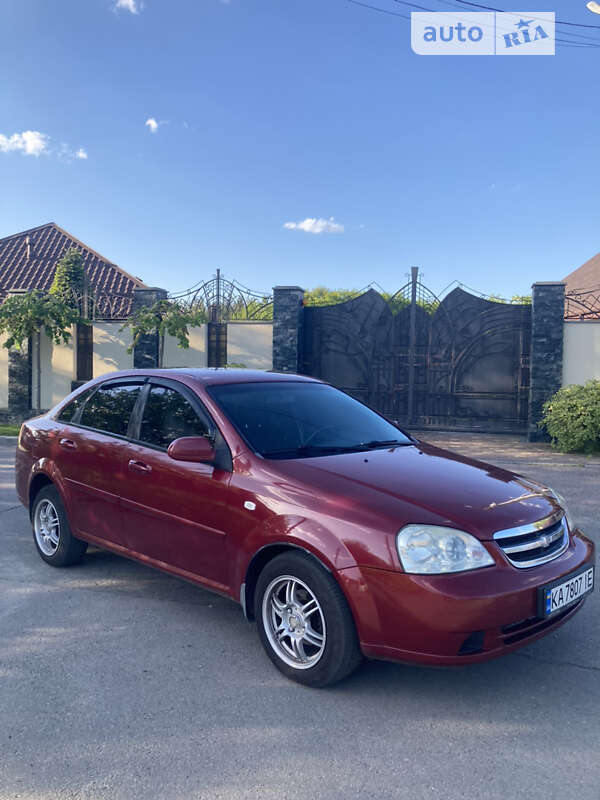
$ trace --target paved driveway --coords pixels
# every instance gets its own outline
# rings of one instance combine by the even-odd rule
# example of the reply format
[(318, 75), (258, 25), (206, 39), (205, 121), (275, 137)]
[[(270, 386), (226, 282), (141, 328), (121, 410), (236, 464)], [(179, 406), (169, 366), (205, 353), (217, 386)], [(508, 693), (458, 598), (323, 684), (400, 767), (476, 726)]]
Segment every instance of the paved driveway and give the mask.
[[(0, 447), (0, 798), (122, 800), (188, 798), (445, 798), (598, 800), (600, 796), (600, 593), (594, 594), (572, 622), (544, 640), (495, 662), (450, 670), (435, 670), (369, 662), (345, 683), (328, 690), (310, 690), (286, 681), (272, 666), (260, 646), (254, 630), (234, 604), (175, 579), (98, 550), (91, 550), (82, 565), (61, 571), (44, 565), (34, 550), (26, 512), (18, 506), (12, 487), (12, 448)], [(600, 543), (600, 459), (555, 455), (545, 445), (529, 446), (509, 438), (441, 435), (427, 438), (541, 478), (557, 488), (573, 503), (576, 519)]]

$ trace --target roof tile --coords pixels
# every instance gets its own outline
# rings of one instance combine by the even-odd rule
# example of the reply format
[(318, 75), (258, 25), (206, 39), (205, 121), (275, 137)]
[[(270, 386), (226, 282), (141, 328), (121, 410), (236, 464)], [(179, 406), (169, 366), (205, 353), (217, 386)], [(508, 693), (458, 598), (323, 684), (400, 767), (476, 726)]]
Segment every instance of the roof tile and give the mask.
[[(50, 223), (0, 239), (0, 302), (11, 291), (36, 289), (47, 291), (52, 283), (57, 262), (69, 248), (75, 248), (82, 253), (87, 276), (98, 300), (99, 314), (123, 320), (130, 314), (134, 288), (146, 286), (141, 280), (129, 274), (74, 237), (54, 223)], [(27, 251), (27, 237), (29, 237), (30, 249), (29, 258)]]

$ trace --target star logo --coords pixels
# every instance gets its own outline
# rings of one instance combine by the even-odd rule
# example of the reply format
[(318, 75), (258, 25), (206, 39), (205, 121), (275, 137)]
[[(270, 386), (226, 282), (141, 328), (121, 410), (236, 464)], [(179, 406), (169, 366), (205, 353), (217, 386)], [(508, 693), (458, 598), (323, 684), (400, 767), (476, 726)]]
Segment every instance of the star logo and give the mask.
[(528, 26), (534, 21), (532, 20), (526, 20), (520, 19), (520, 20), (516, 25), (520, 30), (524, 28), (528, 28)]

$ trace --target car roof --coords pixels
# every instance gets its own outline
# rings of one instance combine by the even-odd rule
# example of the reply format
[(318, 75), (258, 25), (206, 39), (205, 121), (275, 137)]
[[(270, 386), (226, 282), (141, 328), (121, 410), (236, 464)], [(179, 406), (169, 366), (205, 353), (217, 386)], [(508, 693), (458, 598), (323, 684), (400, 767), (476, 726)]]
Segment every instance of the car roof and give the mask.
[(185, 383), (205, 386), (210, 385), (257, 382), (272, 382), (295, 381), (311, 383), (321, 382), (314, 378), (291, 373), (268, 372), (260, 370), (225, 368), (179, 368), (147, 369), (141, 368), (107, 373), (96, 380), (103, 381), (126, 377), (146, 377), (169, 378), (177, 379)]

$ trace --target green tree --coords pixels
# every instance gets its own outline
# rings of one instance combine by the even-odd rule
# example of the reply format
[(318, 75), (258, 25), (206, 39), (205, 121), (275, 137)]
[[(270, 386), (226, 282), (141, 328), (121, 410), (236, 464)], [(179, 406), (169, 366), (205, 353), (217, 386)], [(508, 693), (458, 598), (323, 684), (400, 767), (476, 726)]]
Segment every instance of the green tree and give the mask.
[(344, 302), (358, 296), (359, 292), (354, 289), (340, 289), (332, 290), (323, 286), (319, 286), (306, 291), (304, 297), (304, 304), (308, 306), (322, 306), (333, 305)]
[(37, 335), (37, 408), (41, 409), (41, 336), (42, 330), (56, 344), (67, 344), (71, 337), (71, 327), (80, 320), (80, 312), (58, 296), (35, 291), (9, 296), (0, 308), (0, 332), (8, 335), (3, 347), (21, 349), (24, 341), (28, 341)]
[(531, 295), (512, 295), (511, 299), (509, 300), (497, 294), (492, 294), (487, 297), (490, 301), (499, 303), (510, 304), (531, 305), (532, 301)]
[[(359, 291), (352, 289), (340, 289), (332, 290), (323, 286), (319, 286), (305, 292), (304, 303), (307, 306), (324, 306), (333, 305), (344, 302), (359, 296)], [(392, 295), (386, 292), (382, 292), (381, 296), (388, 303), (393, 314), (397, 313), (402, 309), (410, 305), (410, 300), (402, 295)], [(428, 313), (433, 314), (438, 306), (438, 302), (430, 302), (423, 300), (418, 300), (418, 304)]]
[(189, 349), (189, 328), (207, 322), (207, 316), (203, 309), (193, 310), (184, 308), (170, 300), (164, 299), (158, 301), (151, 306), (145, 306), (138, 309), (121, 327), (121, 331), (129, 328), (132, 334), (132, 345), (127, 349), (130, 353), (143, 336), (149, 334), (158, 334), (160, 343), (159, 354), (159, 366), (162, 366), (164, 353), (164, 339), (167, 334), (176, 338), (179, 346), (185, 349)]
[(74, 248), (70, 248), (57, 263), (53, 282), (49, 291), (50, 295), (58, 298), (68, 305), (81, 308), (83, 316), (88, 316), (87, 302), (82, 302), (88, 291), (87, 279), (81, 252)]

